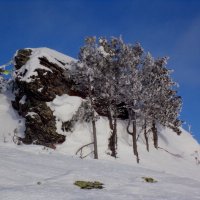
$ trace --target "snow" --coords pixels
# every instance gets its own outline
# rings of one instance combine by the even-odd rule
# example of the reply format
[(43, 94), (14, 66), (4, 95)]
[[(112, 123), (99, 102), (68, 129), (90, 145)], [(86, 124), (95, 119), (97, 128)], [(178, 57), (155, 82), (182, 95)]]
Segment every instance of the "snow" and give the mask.
[(40, 88), (39, 87), (38, 92), (42, 92), (43, 88), (44, 87)]
[(19, 116), (13, 109), (11, 103), (12, 98), (13, 98), (10, 92), (0, 93), (0, 120), (1, 124), (0, 135), (0, 143), (5, 142), (13, 143), (12, 139), (15, 133), (17, 132), (19, 136), (23, 136), (24, 132), (24, 119)]
[(20, 104), (24, 104), (26, 99), (26, 95), (24, 95), (19, 102)]
[(56, 64), (60, 67), (66, 69), (70, 69), (70, 63), (71, 61), (75, 61), (76, 60), (72, 58), (63, 54), (48, 48), (27, 48), (29, 49), (33, 50), (32, 51), (30, 58), (24, 66), (22, 66), (18, 71), (17, 69), (13, 75), (15, 77), (18, 73), (18, 78), (20, 73), (21, 74), (23, 75), (20, 78), (21, 81), (30, 82), (33, 80), (32, 78), (37, 76), (38, 74), (36, 70), (37, 69), (43, 69), (48, 72), (51, 72), (52, 74), (52, 70), (40, 64), (40, 62), (39, 58), (45, 57), (49, 60), (48, 61)]
[(39, 115), (37, 113), (33, 112), (28, 112), (26, 115), (26, 116), (30, 116), (31, 118), (35, 118), (35, 115)]
[(57, 132), (61, 134), (65, 134), (64, 133), (61, 129), (62, 125), (62, 122), (65, 122), (69, 121), (76, 112), (81, 104), (83, 100), (81, 98), (74, 96), (70, 96), (66, 94), (65, 94), (61, 96), (56, 96), (56, 98), (51, 102), (47, 102), (47, 104), (51, 109), (54, 113), (54, 115), (56, 118), (56, 122)]
[(106, 57), (110, 54), (106, 52), (103, 46), (99, 46), (98, 49), (101, 54), (105, 57)]
[(81, 98), (74, 96), (70, 96), (66, 94), (65, 94), (61, 96), (56, 96), (56, 97), (52, 102), (48, 102), (47, 104), (54, 112), (54, 114), (58, 119), (63, 121), (64, 122), (70, 120), (75, 113), (78, 109), (81, 104), (82, 100)]
[[(71, 157), (66, 155), (62, 155), (55, 151), (54, 152), (37, 148), (38, 149), (33, 148), (34, 151), (30, 152), (24, 150), (22, 146), (18, 147), (18, 148), (5, 145), (0, 145), (1, 166), (0, 169), (0, 194), (1, 200), (37, 200), (46, 200), (53, 199), (62, 200), (66, 199), (73, 200), (90, 200), (94, 199), (99, 200), (111, 199), (116, 200), (120, 200), (124, 199), (129, 200), (137, 199), (144, 200), (153, 200), (157, 199), (162, 200), (198, 200), (200, 196), (200, 182), (190, 178), (185, 178), (168, 174), (163, 172), (147, 169), (139, 166), (132, 166), (125, 164), (120, 164), (115, 162), (103, 160), (93, 160), (91, 159), (83, 160)], [(97, 181), (104, 183), (104, 189), (100, 190), (82, 190), (73, 184), (76, 180)], [(159, 182), (156, 183), (146, 183), (141, 177), (152, 177)], [(28, 146), (27, 148), (32, 148), (32, 146)]]

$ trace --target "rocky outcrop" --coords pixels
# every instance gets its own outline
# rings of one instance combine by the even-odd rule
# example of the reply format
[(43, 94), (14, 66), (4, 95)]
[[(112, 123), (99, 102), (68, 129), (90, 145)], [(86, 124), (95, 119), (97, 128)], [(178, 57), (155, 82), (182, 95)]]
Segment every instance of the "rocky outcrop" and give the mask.
[[(13, 106), (18, 112), (21, 115), (26, 119), (25, 122), (26, 129), (25, 130), (25, 138), (21, 138), (22, 142), (29, 144), (33, 143), (51, 147), (55, 148), (55, 144), (61, 143), (65, 141), (65, 136), (61, 135), (56, 132), (56, 123), (55, 118), (51, 109), (47, 106), (46, 102), (52, 101), (57, 95), (61, 95), (67, 92), (68, 84), (65, 77), (68, 70), (64, 68), (66, 64), (61, 61), (59, 62), (62, 67), (55, 63), (49, 61), (45, 56), (39, 55), (38, 58), (33, 58), (38, 60), (38, 66), (31, 66), (35, 63), (27, 64), (30, 60), (34, 50), (30, 49), (23, 49), (18, 51), (14, 59), (16, 71), (15, 72), (15, 99), (12, 103)], [(29, 75), (29, 79), (25, 79), (32, 67), (36, 67), (32, 74)], [(28, 67), (25, 65), (29, 65)]]

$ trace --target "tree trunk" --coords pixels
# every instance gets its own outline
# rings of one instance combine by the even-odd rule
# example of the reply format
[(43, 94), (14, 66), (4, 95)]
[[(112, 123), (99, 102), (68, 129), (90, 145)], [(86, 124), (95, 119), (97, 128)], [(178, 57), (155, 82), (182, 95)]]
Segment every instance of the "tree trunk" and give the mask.
[(136, 156), (137, 163), (139, 163), (139, 157), (137, 149), (137, 132), (136, 121), (136, 117), (134, 112), (133, 114), (133, 130), (132, 134), (133, 148), (134, 155)]
[(146, 148), (149, 153), (149, 144), (147, 134), (147, 128), (146, 121), (145, 119), (144, 126), (144, 135), (146, 143)]
[(96, 127), (95, 116), (94, 105), (92, 97), (91, 84), (90, 80), (88, 78), (88, 82), (90, 83), (89, 97), (91, 105), (92, 113), (92, 123), (93, 135), (94, 151), (94, 159), (98, 159), (98, 155), (97, 142)]
[(158, 148), (158, 137), (156, 125), (155, 121), (153, 121), (152, 124), (152, 129), (151, 129), (153, 133), (153, 138), (154, 146), (157, 150)]
[(97, 142), (96, 129), (96, 125), (95, 120), (92, 120), (93, 135), (94, 145), (94, 159), (98, 159), (98, 155)]
[(113, 130), (113, 121), (111, 111), (112, 110), (108, 109), (108, 117), (110, 129)]
[[(117, 118), (115, 116), (114, 121), (114, 125), (115, 139), (115, 152), (117, 148)], [(116, 154), (117, 154), (117, 153), (116, 152)]]
[(111, 151), (111, 156), (112, 156), (116, 158), (117, 152), (116, 153), (117, 145), (117, 119), (115, 116), (113, 120), (113, 118), (110, 111), (109, 112), (108, 116), (111, 132), (111, 136), (110, 134), (109, 142), (108, 146)]

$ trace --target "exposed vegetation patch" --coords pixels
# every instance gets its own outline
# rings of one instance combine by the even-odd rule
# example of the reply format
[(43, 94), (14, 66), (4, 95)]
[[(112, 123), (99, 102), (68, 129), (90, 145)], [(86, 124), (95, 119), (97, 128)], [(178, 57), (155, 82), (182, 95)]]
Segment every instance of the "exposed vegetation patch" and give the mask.
[(148, 183), (154, 183), (158, 182), (158, 181), (151, 177), (142, 177), (143, 180)]
[(96, 181), (92, 182), (88, 181), (75, 181), (74, 185), (75, 185), (81, 188), (82, 189), (103, 189), (103, 186), (104, 184), (100, 182)]

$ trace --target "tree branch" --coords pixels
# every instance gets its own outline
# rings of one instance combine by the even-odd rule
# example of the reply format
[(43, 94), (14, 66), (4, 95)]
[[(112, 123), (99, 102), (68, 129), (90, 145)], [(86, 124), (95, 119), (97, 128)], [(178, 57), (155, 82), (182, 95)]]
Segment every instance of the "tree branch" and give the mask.
[[(82, 152), (83, 148), (84, 148), (92, 144), (94, 144), (94, 142), (90, 142), (92, 143), (89, 143), (85, 145), (84, 145), (77, 150), (75, 154), (77, 155), (80, 150), (81, 152), (81, 156), (79, 157), (83, 158), (85, 157), (82, 157)], [(90, 153), (91, 153), (91, 152), (90, 151)], [(89, 154), (88, 153), (88, 155), (89, 155)]]

